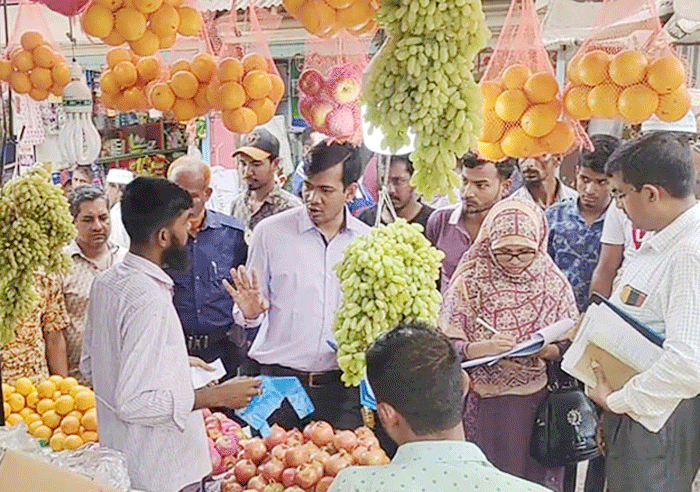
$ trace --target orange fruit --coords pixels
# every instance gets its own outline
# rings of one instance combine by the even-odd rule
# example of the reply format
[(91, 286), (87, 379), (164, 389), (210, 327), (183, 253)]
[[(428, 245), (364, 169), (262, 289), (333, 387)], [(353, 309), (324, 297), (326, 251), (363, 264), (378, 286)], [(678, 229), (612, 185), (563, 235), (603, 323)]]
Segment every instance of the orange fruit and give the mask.
[(159, 37), (160, 43), (160, 49), (166, 49), (172, 47), (175, 43), (177, 39), (177, 34), (173, 34), (173, 35), (166, 37)]
[(88, 389), (84, 389), (77, 394), (75, 398), (75, 405), (76, 409), (82, 412), (90, 409), (95, 407), (95, 397), (94, 392)]
[(285, 91), (285, 87), (284, 82), (281, 77), (280, 77), (271, 73), (270, 78), (271, 86), (271, 90), (269, 94), (270, 99), (277, 104), (283, 98)]
[(178, 7), (178, 12), (180, 19), (178, 27), (178, 33), (184, 36), (195, 36), (201, 31), (203, 24), (203, 19), (200, 12), (191, 7), (186, 6)]
[(215, 78), (214, 77), (206, 87), (206, 93), (207, 101), (212, 108), (221, 109), (220, 104), (219, 95), (220, 85), (218, 79)]
[(178, 11), (172, 6), (164, 4), (150, 16), (149, 25), (151, 30), (158, 35), (159, 38), (166, 38), (176, 35), (180, 20)]
[(175, 101), (175, 96), (169, 85), (165, 83), (158, 83), (153, 85), (149, 94), (149, 100), (154, 108), (160, 111), (167, 111), (171, 109)]
[(587, 102), (593, 116), (612, 119), (618, 116), (617, 105), (617, 100), (622, 89), (618, 86), (606, 83), (593, 87), (589, 92), (587, 98)]
[(18, 412), (25, 407), (25, 400), (24, 396), (18, 393), (12, 393), (8, 398), (8, 404), (10, 405), (12, 412)]
[(27, 94), (32, 88), (31, 82), (27, 73), (21, 72), (12, 72), (9, 79), (10, 85), (13, 91), (19, 94)]
[(36, 67), (29, 73), (30, 80), (33, 86), (38, 89), (47, 90), (53, 85), (51, 70), (47, 68), (40, 67)]
[(146, 30), (147, 26), (146, 18), (143, 13), (136, 9), (131, 7), (125, 7), (118, 10), (115, 15), (114, 27), (123, 38), (127, 41), (135, 41), (142, 37)]
[[(120, 88), (126, 88), (134, 85), (138, 78), (138, 74), (135, 65), (130, 61), (121, 61), (115, 65), (112, 71), (115, 81)], [(61, 389), (62, 393), (68, 393), (72, 387), (78, 384), (73, 378), (75, 384), (67, 387), (67, 381), (72, 378), (66, 378), (61, 385)]]
[(123, 4), (123, 0), (95, 0), (95, 2), (104, 6), (113, 12), (119, 9)]
[(203, 82), (206, 83), (210, 81), (216, 69), (216, 63), (213, 57), (206, 53), (202, 53), (195, 56), (195, 57), (191, 63), (191, 70), (199, 82)]
[(15, 383), (15, 392), (23, 396), (26, 396), (37, 390), (34, 385), (30, 379), (25, 377), (20, 377), (22, 378), (17, 379)]
[(691, 98), (685, 85), (681, 85), (680, 87), (668, 94), (660, 95), (658, 107), (656, 110), (656, 115), (663, 121), (670, 122), (674, 122), (683, 118), (691, 108)]
[(53, 431), (52, 429), (45, 425), (41, 425), (35, 428), (34, 432), (32, 432), (32, 436), (36, 438), (48, 441), (52, 435)]
[(212, 105), (209, 102), (207, 96), (207, 84), (200, 84), (199, 88), (193, 99), (198, 109), (198, 113), (202, 111), (204, 115), (205, 114), (212, 109)]
[[(283, 4), (286, 10), (294, 16), (298, 16), (301, 9), (306, 1), (307, 0), (283, 0)], [(352, 0), (349, 1), (343, 8), (348, 6)]]
[(563, 154), (569, 151), (574, 145), (576, 137), (573, 127), (568, 123), (563, 121), (559, 121), (551, 132), (547, 135), (539, 139), (538, 144), (546, 153), (553, 154)]
[(60, 375), (52, 375), (47, 379), (50, 381), (54, 382), (55, 385), (56, 383), (57, 388), (59, 387), (64, 378)]
[(1, 387), (3, 396), (3, 401), (7, 401), (7, 400), (9, 396), (10, 395), (15, 392), (14, 386), (12, 386), (6, 383), (2, 383)]
[(139, 60), (136, 66), (139, 81), (144, 84), (145, 84), (156, 79), (160, 72), (160, 65), (158, 59), (151, 57), (144, 57)]
[(127, 89), (123, 92), (122, 97), (123, 99), (122, 104), (127, 107), (134, 110), (139, 109), (145, 108), (147, 104), (147, 99), (144, 92), (142, 88), (135, 86)]
[(578, 65), (578, 77), (584, 85), (595, 86), (600, 84), (609, 77), (608, 72), (610, 57), (607, 53), (601, 50), (594, 50), (583, 55)]
[(22, 50), (16, 53), (12, 58), (12, 63), (16, 70), (23, 72), (29, 72), (34, 66), (33, 57), (31, 52)]
[(49, 440), (49, 445), (53, 451), (57, 452), (63, 450), (65, 446), (65, 440), (66, 436), (61, 433), (54, 433)]
[(94, 37), (105, 38), (111, 33), (114, 27), (114, 18), (110, 9), (98, 3), (93, 3), (86, 10), (81, 17), (81, 25), (85, 33)]
[(71, 75), (69, 66), (65, 63), (59, 63), (52, 68), (52, 77), (55, 86), (64, 86), (71, 81)]
[(6, 402), (3, 402), (4, 415), (9, 416), (12, 412), (10, 405)]
[(42, 101), (48, 98), (49, 92), (47, 89), (43, 89), (35, 87), (32, 87), (28, 93), (30, 97), (36, 101)]
[(36, 31), (26, 31), (21, 35), (20, 39), (20, 43), (23, 49), (27, 51), (31, 51), (45, 42), (42, 34)]
[(113, 48), (108, 51), (106, 55), (106, 61), (108, 68), (112, 69), (120, 62), (124, 61), (131, 62), (131, 56), (130, 52), (126, 49), (122, 48)]
[(325, 0), (328, 5), (334, 9), (338, 10), (346, 8), (352, 4), (353, 0)]
[(172, 75), (177, 72), (180, 71), (186, 71), (191, 72), (191, 66), (189, 61), (187, 60), (178, 60), (177, 62), (173, 63), (170, 67), (170, 75)]
[(522, 128), (518, 126), (507, 130), (502, 139), (500, 145), (504, 154), (511, 157), (519, 158), (523, 158), (534, 154), (536, 147), (536, 142), (534, 138), (526, 134)]
[(272, 86), (269, 75), (265, 71), (259, 70), (254, 70), (247, 73), (243, 80), (243, 87), (249, 99), (261, 99), (265, 97), (270, 93)]
[(61, 397), (63, 393), (59, 390), (57, 390), (54, 394), (53, 399), (56, 400)]
[(44, 426), (43, 422), (41, 420), (40, 416), (36, 416), (39, 417), (38, 420), (32, 420), (32, 421), (28, 423), (27, 422), (27, 419), (25, 419), (25, 424), (26, 422), (27, 424), (28, 431), (32, 436), (34, 432), (38, 427)]
[(217, 71), (218, 78), (221, 83), (232, 81), (237, 82), (241, 82), (244, 72), (244, 66), (240, 61), (234, 58), (228, 57), (221, 60), (219, 63)]
[(120, 85), (117, 81), (116, 77), (113, 71), (107, 70), (101, 75), (100, 80), (100, 87), (103, 93), (114, 95), (118, 94), (120, 91)]
[(9, 60), (3, 59), (0, 62), (0, 80), (7, 82), (9, 81), (10, 74), (12, 71), (12, 64)]
[(199, 84), (197, 79), (193, 73), (189, 71), (182, 70), (174, 73), (171, 77), (170, 82), (170, 86), (176, 96), (181, 99), (192, 99), (197, 92)]
[(527, 66), (520, 64), (515, 64), (508, 67), (502, 74), (501, 79), (503, 86), (507, 89), (519, 89), (523, 88), (526, 82), (532, 76), (531, 70)]
[(132, 0), (135, 8), (141, 12), (145, 14), (150, 14), (155, 12), (163, 5), (163, 0)]
[(35, 391), (35, 392), (30, 393), (26, 398), (26, 404), (29, 408), (36, 409), (36, 407), (40, 399), (39, 393)]
[(659, 94), (669, 94), (681, 86), (685, 81), (686, 77), (685, 68), (681, 60), (676, 57), (671, 55), (654, 60), (649, 64), (647, 72), (647, 84)]
[(307, 9), (312, 8), (317, 14), (321, 31), (333, 26), (336, 22), (344, 28), (351, 28), (361, 27), (372, 17), (374, 10), (370, 2), (363, 0), (356, 0), (347, 7), (342, 9), (336, 10), (329, 6), (322, 0), (308, 0), (312, 3), (307, 4)]
[(175, 118), (179, 121), (186, 121), (190, 120), (195, 117), (197, 113), (197, 109), (196, 105), (192, 99), (183, 99), (177, 98), (175, 101), (171, 110)]
[(267, 72), (268, 68), (268, 64), (266, 60), (261, 55), (254, 53), (250, 53), (243, 58), (242, 62), (243, 68), (243, 72), (246, 74), (250, 72), (255, 70), (259, 70)]
[(75, 401), (73, 397), (69, 395), (63, 395), (58, 399), (56, 400), (55, 405), (55, 411), (60, 415), (66, 415), (75, 409)]
[(98, 425), (96, 410), (92, 409), (85, 412), (85, 413), (81, 419), (81, 423), (85, 428), (85, 429), (93, 431), (97, 431)]
[(508, 122), (513, 122), (518, 121), (529, 105), (529, 102), (524, 92), (519, 89), (507, 89), (497, 97), (494, 108), (496, 113), (501, 120)]
[(374, 33), (379, 27), (378, 23), (374, 19), (370, 19), (363, 27), (357, 28), (347, 28), (348, 32), (357, 37), (370, 33)]
[(73, 377), (67, 377), (62, 380), (58, 386), (62, 394), (69, 394), (71, 389), (80, 383)]
[(9, 427), (13, 427), (13, 426), (23, 422), (23, 418), (18, 414), (14, 413), (10, 413), (6, 418), (6, 423)]
[(34, 413), (33, 409), (25, 406), (26, 407), (22, 408), (19, 412), (17, 412), (25, 421), (26, 423), (26, 418), (30, 415)]
[(567, 80), (571, 82), (576, 85), (580, 85), (584, 82), (580, 79), (578, 71), (579, 69), (579, 64), (582, 58), (583, 57), (579, 55), (574, 57), (568, 62), (566, 70)]
[(275, 114), (276, 110), (276, 104), (270, 99), (266, 97), (266, 98), (251, 101), (247, 106), (254, 111), (257, 117), (257, 125), (261, 125), (270, 121)]
[(61, 422), (61, 416), (54, 410), (49, 410), (42, 414), (42, 422), (46, 425), (52, 429), (56, 429)]
[(235, 133), (244, 134), (250, 133), (255, 128), (257, 121), (257, 116), (254, 111), (246, 107), (242, 107), (234, 110), (224, 110), (222, 113), (222, 120), (225, 127), (230, 131)]
[(617, 104), (617, 110), (627, 123), (634, 124), (640, 123), (649, 119), (656, 110), (659, 103), (659, 96), (654, 90), (643, 84), (638, 84), (626, 88), (620, 93)]
[(103, 91), (100, 95), (100, 100), (103, 105), (108, 108), (115, 109), (116, 109), (116, 101), (117, 97), (120, 97), (117, 95), (109, 94)]
[(641, 52), (637, 50), (625, 50), (616, 54), (610, 62), (608, 70), (611, 80), (618, 85), (625, 87), (640, 83), (644, 80), (648, 63), (646, 56)]
[(62, 420), (60, 425), (62, 432), (66, 434), (66, 435), (77, 434), (79, 430), (80, 426), (80, 421), (76, 418), (72, 416), (65, 416)]
[(160, 39), (155, 33), (147, 29), (146, 29), (140, 38), (129, 42), (129, 45), (131, 49), (136, 55), (145, 57), (153, 55), (160, 47)]
[(573, 86), (565, 93), (564, 104), (566, 110), (569, 115), (578, 120), (587, 120), (591, 118), (592, 114), (588, 104), (588, 95), (591, 89), (586, 86)]
[(106, 37), (102, 38), (102, 40), (106, 45), (111, 46), (119, 46), (126, 42), (124, 38), (119, 33), (116, 29), (113, 29), (110, 34)]
[(494, 110), (496, 100), (503, 91), (503, 87), (500, 81), (494, 80), (492, 81), (487, 81), (480, 84), (480, 88), (482, 95), (484, 103), (484, 111)]
[(523, 115), (521, 119), (521, 127), (529, 136), (537, 138), (546, 135), (552, 131), (557, 122), (559, 115), (554, 106), (547, 104), (538, 104), (529, 108)]
[(483, 120), (481, 133), (479, 139), (485, 143), (497, 143), (501, 138), (505, 130), (505, 122), (498, 117), (494, 111), (485, 111)]
[(246, 101), (246, 93), (242, 86), (236, 82), (226, 82), (221, 85), (219, 89), (219, 98), (218, 96), (220, 107), (224, 110), (234, 110), (241, 107)]
[(546, 103), (552, 101), (557, 95), (559, 91), (558, 83), (555, 77), (548, 72), (539, 72), (528, 78), (523, 87), (525, 94), (532, 103)]
[(84, 430), (79, 433), (79, 435), (84, 443), (94, 442), (98, 442), (98, 436), (97, 432), (85, 430)]
[(37, 403), (36, 410), (38, 414), (42, 415), (48, 411), (55, 409), (55, 401), (50, 398), (44, 398)]
[(32, 56), (35, 67), (36, 66), (47, 68), (51, 68), (57, 64), (60, 60), (60, 58), (52, 48), (45, 44), (36, 47), (32, 52)]
[(479, 154), (486, 159), (492, 161), (498, 161), (504, 158), (505, 156), (499, 144), (497, 143), (478, 141), (477, 144), (477, 149)]
[(64, 449), (69, 450), (75, 450), (80, 448), (84, 443), (81, 438), (77, 435), (67, 435), (64, 441)]

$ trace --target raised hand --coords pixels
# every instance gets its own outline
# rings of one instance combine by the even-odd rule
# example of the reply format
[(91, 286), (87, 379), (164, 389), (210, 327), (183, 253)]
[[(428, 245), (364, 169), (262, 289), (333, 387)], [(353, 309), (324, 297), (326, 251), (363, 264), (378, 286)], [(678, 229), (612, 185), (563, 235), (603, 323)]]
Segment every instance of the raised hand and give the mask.
[(246, 319), (255, 319), (269, 308), (269, 302), (262, 294), (258, 274), (253, 268), (250, 277), (242, 264), (238, 269), (232, 268), (230, 272), (234, 285), (231, 285), (227, 280), (223, 279), (223, 285), (226, 290), (233, 300), (238, 306)]

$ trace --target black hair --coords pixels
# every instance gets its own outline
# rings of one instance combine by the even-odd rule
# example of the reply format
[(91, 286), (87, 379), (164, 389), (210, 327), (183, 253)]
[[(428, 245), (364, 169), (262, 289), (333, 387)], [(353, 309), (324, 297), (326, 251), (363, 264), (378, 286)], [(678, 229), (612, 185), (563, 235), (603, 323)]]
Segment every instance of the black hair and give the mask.
[(580, 153), (577, 165), (582, 168), (586, 168), (601, 174), (605, 173), (605, 166), (610, 156), (620, 145), (620, 139), (611, 135), (597, 134), (590, 137), (592, 143), (594, 147), (593, 151), (584, 150)]
[(606, 173), (611, 175), (617, 172), (621, 173), (623, 181), (631, 185), (639, 192), (645, 183), (662, 187), (674, 198), (685, 198), (693, 194), (695, 181), (695, 171), (689, 145), (682, 142), (670, 132), (658, 131), (637, 138), (620, 146), (610, 157), (605, 167)]
[(427, 325), (416, 322), (402, 322), (399, 326), (379, 337), (369, 348), (366, 354), (368, 379), (378, 403), (387, 403), (403, 416), (415, 434), (422, 435), (451, 429), (458, 425), (462, 418), (463, 401), (464, 397), (463, 376), (459, 357), (449, 339), (439, 331)]
[(495, 166), (501, 179), (503, 180), (511, 178), (517, 166), (517, 159), (509, 158), (503, 161), (497, 162), (492, 161), (480, 158), (476, 153), (470, 151), (459, 160), (458, 165), (472, 169), (479, 166), (492, 162)]
[(348, 143), (342, 144), (335, 143), (329, 144), (324, 140), (312, 148), (303, 166), (304, 176), (310, 176), (325, 171), (334, 166), (342, 163), (343, 168), (342, 175), (342, 181), (345, 188), (353, 183), (357, 182), (360, 177), (361, 169), (360, 153), (358, 148)]
[(406, 167), (407, 172), (412, 176), (414, 172), (414, 167), (409, 154), (405, 154), (403, 155), (395, 155), (391, 157), (390, 162), (392, 164), (399, 162), (404, 162)]
[(70, 210), (73, 217), (77, 217), (80, 212), (80, 207), (82, 203), (99, 199), (104, 199), (107, 203), (107, 198), (102, 190), (92, 185), (85, 185), (77, 188), (70, 194), (69, 198)]
[(152, 234), (160, 229), (171, 225), (182, 212), (192, 207), (193, 202), (189, 194), (184, 190), (166, 179), (146, 177), (138, 177), (126, 186), (121, 205), (122, 221), (133, 245), (146, 245)]

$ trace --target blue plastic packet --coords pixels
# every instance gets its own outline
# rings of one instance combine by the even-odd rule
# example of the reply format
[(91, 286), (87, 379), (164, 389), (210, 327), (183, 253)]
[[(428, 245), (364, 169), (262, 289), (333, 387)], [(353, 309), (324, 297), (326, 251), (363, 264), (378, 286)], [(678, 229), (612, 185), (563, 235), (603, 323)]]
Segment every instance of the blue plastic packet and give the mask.
[(369, 383), (365, 377), (360, 384), (360, 404), (365, 407), (370, 409), (376, 411), (376, 399), (372, 389)]

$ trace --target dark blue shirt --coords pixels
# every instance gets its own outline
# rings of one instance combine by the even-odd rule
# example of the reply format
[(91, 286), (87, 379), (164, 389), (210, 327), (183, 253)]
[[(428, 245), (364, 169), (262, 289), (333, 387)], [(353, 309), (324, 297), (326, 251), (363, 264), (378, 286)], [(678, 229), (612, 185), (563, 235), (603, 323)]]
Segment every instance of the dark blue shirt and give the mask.
[(189, 236), (187, 243), (190, 259), (190, 267), (184, 272), (168, 272), (174, 282), (174, 304), (186, 335), (216, 334), (227, 331), (233, 324), (232, 310), (233, 302), (221, 284), (224, 278), (230, 280), (230, 269), (246, 263), (247, 257), (247, 246), (244, 240), (244, 227), (238, 220), (223, 214), (207, 210), (205, 220), (195, 237)]
[(579, 310), (583, 310), (589, 297), (589, 292), (592, 274), (598, 262), (601, 246), (601, 237), (605, 213), (589, 226), (581, 214), (578, 199), (565, 202), (557, 203), (548, 208), (545, 213), (550, 227), (548, 250), (549, 254), (571, 283)]

